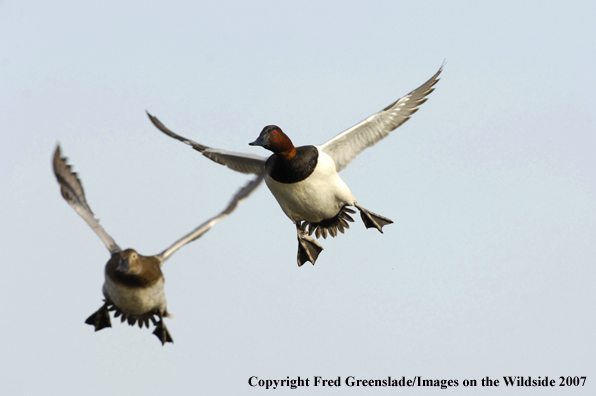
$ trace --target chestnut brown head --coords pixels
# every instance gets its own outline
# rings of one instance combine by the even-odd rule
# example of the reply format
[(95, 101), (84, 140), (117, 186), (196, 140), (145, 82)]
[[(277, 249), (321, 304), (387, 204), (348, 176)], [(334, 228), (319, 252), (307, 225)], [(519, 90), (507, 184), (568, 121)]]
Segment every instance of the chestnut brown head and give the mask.
[(257, 139), (253, 142), (249, 143), (249, 145), (256, 146), (260, 146), (275, 153), (289, 153), (295, 151), (295, 147), (287, 135), (278, 126), (270, 125), (264, 128)]

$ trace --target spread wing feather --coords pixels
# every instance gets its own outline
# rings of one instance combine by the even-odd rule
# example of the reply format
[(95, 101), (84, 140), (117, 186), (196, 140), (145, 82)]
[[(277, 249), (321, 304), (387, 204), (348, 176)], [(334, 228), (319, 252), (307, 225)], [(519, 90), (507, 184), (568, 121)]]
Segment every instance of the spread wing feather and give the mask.
[(231, 169), (242, 173), (259, 175), (264, 173), (266, 158), (258, 155), (246, 153), (241, 153), (211, 148), (181, 136), (175, 133), (168, 128), (156, 117), (147, 112), (147, 114), (154, 126), (167, 135), (188, 145), (200, 152), (205, 156), (213, 161), (226, 166)]
[(220, 213), (202, 224), (190, 233), (178, 240), (173, 245), (157, 256), (161, 261), (162, 263), (170, 257), (174, 252), (188, 243), (198, 239), (212, 227), (227, 216), (257, 188), (263, 180), (264, 174), (261, 174), (238, 191), (234, 196), (226, 208)]
[(318, 147), (333, 158), (338, 172), (345, 168), (349, 163), (365, 149), (375, 144), (409, 119), (427, 99), (427, 96), (434, 90), (433, 86), (439, 81), (438, 77), (442, 71), (443, 65), (437, 73), (421, 86), (388, 106), (384, 109), (336, 136)]
[(62, 196), (75, 211), (82, 217), (101, 239), (112, 254), (122, 251), (114, 240), (103, 228), (95, 217), (86, 200), (82, 184), (76, 173), (71, 170), (71, 166), (67, 164), (66, 158), (61, 156), (61, 151), (60, 146), (57, 146), (53, 159), (53, 169), (58, 182), (60, 186)]

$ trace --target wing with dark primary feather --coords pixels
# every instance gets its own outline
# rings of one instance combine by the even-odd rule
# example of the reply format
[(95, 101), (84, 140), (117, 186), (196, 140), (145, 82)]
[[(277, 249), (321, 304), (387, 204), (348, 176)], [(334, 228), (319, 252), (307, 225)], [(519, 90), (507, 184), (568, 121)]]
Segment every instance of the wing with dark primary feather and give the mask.
[(162, 265), (165, 260), (166, 260), (176, 251), (188, 243), (193, 241), (199, 238), (218, 222), (222, 220), (228, 215), (242, 202), (259, 186), (263, 179), (264, 175), (261, 174), (238, 191), (234, 196), (226, 208), (220, 213), (202, 224), (190, 233), (174, 243), (174, 244), (156, 257), (161, 260)]
[(103, 228), (95, 217), (88, 204), (87, 204), (82, 184), (76, 173), (71, 170), (71, 166), (66, 163), (66, 158), (61, 156), (61, 150), (59, 144), (56, 148), (53, 159), (53, 169), (61, 190), (62, 196), (75, 211), (84, 219), (100, 238), (104, 243), (112, 255), (113, 254), (121, 251), (121, 249), (114, 240)]
[(373, 115), (356, 125), (339, 134), (332, 139), (318, 147), (333, 158), (338, 172), (345, 168), (351, 161), (365, 149), (375, 144), (409, 119), (427, 99), (427, 96), (434, 90), (433, 86), (439, 81), (438, 77), (442, 70), (442, 65), (437, 73), (421, 86), (388, 106), (381, 111)]
[(147, 112), (147, 114), (153, 125), (165, 134), (190, 146), (201, 153), (208, 158), (231, 169), (242, 173), (259, 175), (264, 173), (266, 158), (261, 156), (247, 153), (240, 153), (211, 148), (181, 136), (175, 133), (168, 128), (156, 117)]

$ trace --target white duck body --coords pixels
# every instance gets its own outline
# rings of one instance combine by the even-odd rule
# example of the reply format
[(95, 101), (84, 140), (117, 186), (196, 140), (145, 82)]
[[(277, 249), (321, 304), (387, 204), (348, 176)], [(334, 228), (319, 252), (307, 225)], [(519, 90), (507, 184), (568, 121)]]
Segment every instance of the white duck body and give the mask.
[(316, 147), (318, 152), (318, 160), (314, 171), (304, 180), (292, 183), (282, 183), (275, 180), (266, 173), (265, 182), (284, 212), (293, 222), (302, 221), (317, 223), (336, 216), (345, 205), (353, 205), (357, 202), (350, 190), (337, 173), (335, 163), (331, 157)]

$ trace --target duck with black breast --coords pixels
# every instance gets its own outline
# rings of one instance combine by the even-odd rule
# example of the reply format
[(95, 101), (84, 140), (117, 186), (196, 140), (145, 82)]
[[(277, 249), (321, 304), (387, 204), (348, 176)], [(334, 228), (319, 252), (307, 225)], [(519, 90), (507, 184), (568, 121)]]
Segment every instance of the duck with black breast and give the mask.
[(350, 206), (358, 209), (365, 226), (383, 232), (382, 228), (386, 225), (393, 223), (389, 218), (374, 213), (360, 206), (348, 187), (337, 174), (365, 149), (375, 144), (409, 119), (427, 99), (428, 95), (433, 91), (443, 66), (433, 76), (418, 88), (323, 144), (295, 147), (289, 137), (276, 125), (265, 126), (258, 138), (249, 145), (262, 147), (274, 153), (268, 158), (253, 154), (233, 152), (209, 147), (180, 136), (169, 129), (153, 115), (147, 113), (153, 124), (162, 132), (189, 145), (211, 160), (242, 173), (264, 175), (266, 184), (276, 199), (284, 213), (295, 223), (298, 242), (297, 262), (300, 267), (308, 261), (314, 264), (323, 248), (311, 235), (326, 238), (327, 234), (334, 237), (349, 227), (348, 222), (354, 222), (350, 214), (356, 213)]

